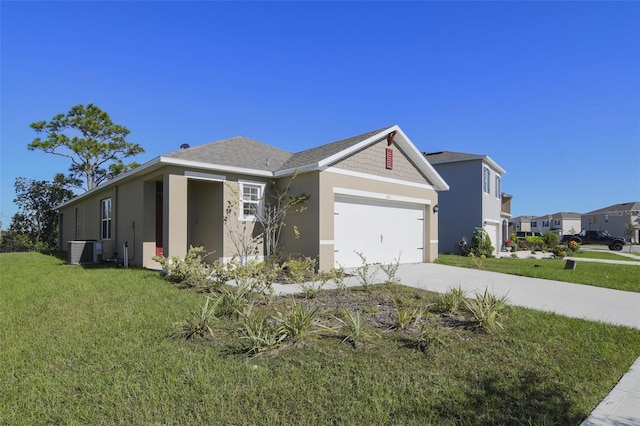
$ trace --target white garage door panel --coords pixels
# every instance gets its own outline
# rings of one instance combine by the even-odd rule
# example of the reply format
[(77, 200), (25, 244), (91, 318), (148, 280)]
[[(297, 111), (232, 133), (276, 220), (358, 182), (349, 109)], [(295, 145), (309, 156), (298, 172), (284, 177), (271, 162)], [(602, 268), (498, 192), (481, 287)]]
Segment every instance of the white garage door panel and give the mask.
[(424, 235), (423, 207), (419, 205), (352, 197), (336, 196), (334, 205), (335, 209), (334, 223), (335, 241), (335, 264), (347, 267), (359, 266), (363, 263), (357, 253), (363, 253), (368, 263), (390, 263), (399, 258), (401, 263), (423, 262), (424, 242)]
[(491, 244), (494, 248), (494, 252), (496, 252), (500, 246), (498, 243), (498, 226), (494, 224), (486, 224), (484, 228), (491, 241)]

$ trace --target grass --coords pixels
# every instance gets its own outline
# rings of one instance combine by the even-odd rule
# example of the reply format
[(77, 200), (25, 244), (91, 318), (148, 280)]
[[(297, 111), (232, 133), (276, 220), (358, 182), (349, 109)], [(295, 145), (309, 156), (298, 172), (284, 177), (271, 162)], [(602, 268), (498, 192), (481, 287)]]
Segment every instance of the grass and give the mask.
[[(433, 345), (426, 353), (415, 348), (419, 337), (402, 330), (383, 331), (368, 347), (356, 349), (342, 342), (343, 335), (319, 337), (304, 345), (251, 357), (240, 351), (242, 344), (231, 332), (235, 319), (229, 317), (229, 326), (216, 329), (214, 338), (171, 339), (172, 325), (200, 309), (206, 297), (162, 280), (156, 272), (139, 269), (88, 268), (67, 265), (56, 257), (32, 253), (0, 254), (0, 424), (94, 424), (98, 425), (199, 424), (401, 424), (478, 425), (579, 424), (604, 397), (640, 354), (640, 330), (574, 319), (513, 307), (498, 333), (439, 327), (437, 337), (447, 345)], [(425, 305), (437, 302), (437, 294), (396, 286), (368, 286), (366, 297), (381, 297), (392, 288), (408, 300)], [(291, 300), (277, 297), (272, 303), (283, 310)], [(396, 293), (388, 300), (399, 300)]]
[(480, 263), (471, 258), (457, 255), (448, 255), (440, 254), (437, 262), (445, 265), (472, 268), (480, 268), (490, 271), (529, 277), (576, 283), (633, 292), (640, 292), (640, 267), (633, 265), (611, 264), (579, 261), (575, 270), (564, 269), (566, 261), (557, 259), (529, 259), (495, 258), (483, 259)]
[(640, 257), (636, 258), (631, 257), (605, 251), (592, 251), (582, 250), (576, 254), (570, 257), (599, 259), (612, 260), (632, 261), (640, 262)]

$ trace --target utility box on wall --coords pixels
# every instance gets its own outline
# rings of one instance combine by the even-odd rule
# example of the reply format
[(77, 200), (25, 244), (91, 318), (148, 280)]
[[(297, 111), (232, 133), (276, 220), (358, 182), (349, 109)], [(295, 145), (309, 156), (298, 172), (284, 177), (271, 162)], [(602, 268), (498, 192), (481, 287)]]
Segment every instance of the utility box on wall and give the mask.
[(101, 260), (102, 250), (102, 242), (93, 240), (80, 240), (78, 241), (69, 241), (68, 246), (68, 260), (70, 264), (93, 264), (97, 263)]

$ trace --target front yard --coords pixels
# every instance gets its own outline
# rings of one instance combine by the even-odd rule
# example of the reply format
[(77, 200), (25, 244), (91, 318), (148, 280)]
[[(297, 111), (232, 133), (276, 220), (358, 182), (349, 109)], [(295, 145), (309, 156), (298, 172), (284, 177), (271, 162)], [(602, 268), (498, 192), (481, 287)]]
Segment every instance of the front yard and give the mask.
[[(556, 259), (532, 259), (490, 258), (482, 259), (456, 255), (446, 255), (440, 254), (437, 262), (444, 265), (481, 269), (489, 271), (523, 276), (590, 285), (600, 287), (635, 292), (640, 292), (640, 265), (631, 265), (584, 262), (579, 261), (575, 270), (565, 269), (566, 260)], [(572, 257), (614, 259), (632, 261), (635, 259), (620, 256), (613, 253), (585, 251)]]
[[(335, 325), (344, 307), (359, 313), (370, 335), (362, 345), (349, 344), (343, 331), (319, 331), (299, 342), (253, 356), (247, 353), (239, 334), (240, 320), (232, 317), (216, 323), (211, 332), (187, 340), (168, 337), (175, 332), (173, 325), (199, 311), (207, 296), (164, 281), (157, 272), (139, 269), (89, 268), (68, 265), (56, 257), (32, 253), (0, 254), (0, 407), (0, 424), (369, 424), (578, 425), (610, 390), (640, 354), (640, 330), (597, 323), (512, 307), (503, 321), (504, 328), (490, 333), (476, 327), (467, 312), (443, 312), (436, 309), (439, 299), (436, 294), (395, 285), (378, 285), (367, 288), (317, 293), (313, 299), (296, 298), (296, 306), (318, 306), (325, 310), (318, 320), (325, 325)], [(415, 327), (395, 328), (400, 308), (424, 307), (424, 316), (432, 326), (433, 338), (426, 347), (419, 345), (421, 337)], [(255, 309), (263, 313), (289, 310), (293, 303), (291, 298), (256, 298)]]

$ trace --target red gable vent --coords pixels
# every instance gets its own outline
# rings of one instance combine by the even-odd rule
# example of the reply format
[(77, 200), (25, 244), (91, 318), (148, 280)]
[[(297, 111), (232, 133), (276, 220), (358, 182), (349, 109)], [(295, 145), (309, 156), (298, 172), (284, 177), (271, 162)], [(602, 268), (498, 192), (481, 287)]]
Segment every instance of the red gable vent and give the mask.
[(391, 170), (393, 169), (393, 150), (389, 148), (386, 148), (386, 169)]

